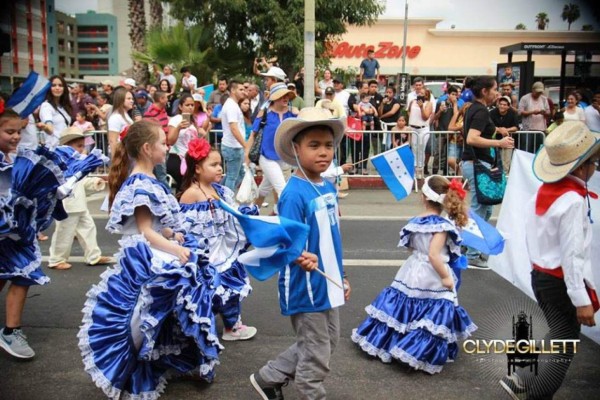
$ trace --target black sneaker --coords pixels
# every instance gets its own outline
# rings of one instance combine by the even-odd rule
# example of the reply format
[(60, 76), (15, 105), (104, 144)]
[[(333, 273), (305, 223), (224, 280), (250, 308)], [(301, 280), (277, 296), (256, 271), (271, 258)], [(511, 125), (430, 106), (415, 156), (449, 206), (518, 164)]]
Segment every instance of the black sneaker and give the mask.
[(506, 376), (499, 381), (501, 387), (510, 395), (513, 400), (521, 400), (527, 398), (527, 393), (526, 388), (522, 385), (520, 380), (518, 376), (514, 373)]
[(250, 381), (256, 392), (260, 395), (263, 400), (284, 400), (283, 392), (281, 388), (283, 385), (274, 386), (270, 386), (266, 385), (258, 373), (250, 375)]

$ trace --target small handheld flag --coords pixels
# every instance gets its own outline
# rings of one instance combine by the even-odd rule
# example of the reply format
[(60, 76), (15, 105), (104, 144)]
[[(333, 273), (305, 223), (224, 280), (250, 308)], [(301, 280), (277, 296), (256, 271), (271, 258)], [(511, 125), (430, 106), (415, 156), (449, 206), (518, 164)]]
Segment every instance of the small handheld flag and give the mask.
[(371, 158), (371, 161), (387, 186), (397, 200), (401, 200), (409, 195), (412, 189), (414, 182), (414, 156), (408, 144), (392, 149)]
[(505, 239), (495, 227), (488, 223), (481, 217), (471, 210), (469, 210), (469, 223), (461, 230), (461, 236), (463, 240), (462, 244), (475, 249), (485, 254), (492, 255), (500, 254), (504, 249)]
[(252, 216), (243, 214), (233, 208), (220, 198), (219, 203), (222, 208), (236, 217), (245, 233), (248, 240), (255, 248), (243, 254), (237, 259), (245, 265), (249, 273), (258, 280), (263, 281), (271, 277), (284, 267), (298, 258), (304, 250), (309, 232), (308, 225), (286, 218), (274, 216)]
[(7, 107), (12, 109), (19, 114), (21, 118), (26, 118), (36, 110), (44, 101), (48, 90), (50, 89), (51, 85), (50, 81), (46, 78), (33, 71), (31, 71), (21, 87), (11, 96), (7, 102)]

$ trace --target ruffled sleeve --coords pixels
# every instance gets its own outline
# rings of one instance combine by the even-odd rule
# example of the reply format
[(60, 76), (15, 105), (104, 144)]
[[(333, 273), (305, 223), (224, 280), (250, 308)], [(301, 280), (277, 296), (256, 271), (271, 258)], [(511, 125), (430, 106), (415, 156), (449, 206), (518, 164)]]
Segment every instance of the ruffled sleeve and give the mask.
[(155, 179), (142, 174), (136, 174), (131, 176), (124, 182), (116, 196), (111, 209), (109, 219), (106, 228), (110, 233), (123, 233), (124, 226), (127, 222), (129, 218), (134, 216), (135, 209), (142, 206), (147, 207), (160, 225), (161, 228), (170, 228), (176, 231), (181, 231), (182, 221), (179, 204), (175, 198), (170, 192), (167, 187)]
[(4, 154), (0, 151), (0, 237), (9, 233), (13, 226), (13, 221), (12, 208), (10, 204), (11, 196), (12, 174), (12, 164), (8, 163), (4, 161)]
[(422, 217), (416, 217), (410, 220), (406, 226), (400, 231), (400, 241), (398, 246), (410, 247), (410, 241), (412, 233), (427, 233), (448, 232), (446, 244), (448, 248), (450, 259), (449, 263), (452, 267), (453, 264), (459, 265), (463, 262), (458, 258), (461, 258), (461, 245), (462, 239), (458, 230), (453, 222), (438, 215), (431, 215)]
[[(232, 220), (233, 216), (221, 208), (217, 201), (203, 201), (194, 203), (180, 205), (181, 211), (183, 215), (183, 221), (182, 225), (185, 232), (201, 238), (211, 238), (225, 235), (227, 230), (227, 226)], [(219, 196), (228, 204), (235, 204), (233, 199), (234, 193), (227, 187), (217, 184), (213, 184), (213, 186)]]

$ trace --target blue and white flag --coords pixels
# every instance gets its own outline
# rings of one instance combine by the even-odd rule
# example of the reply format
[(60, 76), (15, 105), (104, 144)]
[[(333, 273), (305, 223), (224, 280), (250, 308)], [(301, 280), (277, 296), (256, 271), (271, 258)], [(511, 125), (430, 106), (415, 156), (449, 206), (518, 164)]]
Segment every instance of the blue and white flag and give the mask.
[(35, 72), (31, 71), (21, 87), (11, 96), (7, 102), (7, 108), (10, 108), (20, 115), (21, 118), (26, 118), (31, 114), (44, 102), (47, 92), (50, 88), (51, 84), (49, 80)]
[(371, 161), (379, 173), (386, 185), (398, 201), (408, 196), (412, 189), (414, 182), (414, 156), (408, 144), (392, 149), (371, 158)]
[(500, 254), (504, 249), (505, 239), (497, 229), (471, 210), (469, 210), (469, 223), (461, 230), (462, 244), (475, 249), (485, 254), (494, 255)]
[(249, 242), (253, 245), (254, 249), (240, 255), (238, 260), (245, 265), (249, 273), (258, 280), (263, 281), (271, 277), (284, 267), (298, 258), (304, 251), (309, 232), (309, 226), (293, 220), (276, 216), (254, 216), (242, 214), (220, 199), (219, 203), (222, 208), (236, 217), (242, 228)]

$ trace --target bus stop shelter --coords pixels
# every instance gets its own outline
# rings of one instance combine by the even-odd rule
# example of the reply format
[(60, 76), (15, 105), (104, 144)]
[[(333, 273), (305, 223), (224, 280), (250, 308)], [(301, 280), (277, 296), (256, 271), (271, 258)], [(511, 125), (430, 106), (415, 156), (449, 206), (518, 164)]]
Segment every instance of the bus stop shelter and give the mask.
[[(543, 43), (539, 42), (529, 43), (523, 43), (523, 42), (501, 47), (500, 54), (504, 54), (508, 55), (508, 63), (513, 62), (513, 54), (527, 54), (527, 62), (533, 61), (533, 55), (553, 55), (561, 57), (560, 74), (560, 99), (564, 99), (567, 73), (567, 66), (573, 64), (573, 76), (580, 75), (576, 71), (586, 71), (590, 78), (595, 76), (597, 78), (600, 74), (592, 73), (596, 68), (600, 68), (600, 62), (592, 60), (594, 55), (600, 55), (600, 40), (595, 42), (577, 42), (565, 43), (561, 42), (553, 43)], [(574, 61), (567, 61), (567, 56), (572, 56)]]

